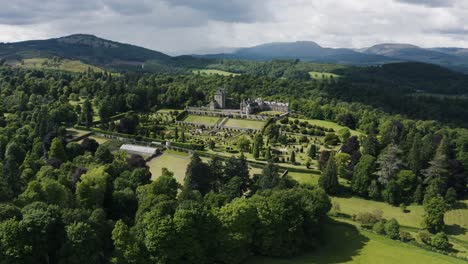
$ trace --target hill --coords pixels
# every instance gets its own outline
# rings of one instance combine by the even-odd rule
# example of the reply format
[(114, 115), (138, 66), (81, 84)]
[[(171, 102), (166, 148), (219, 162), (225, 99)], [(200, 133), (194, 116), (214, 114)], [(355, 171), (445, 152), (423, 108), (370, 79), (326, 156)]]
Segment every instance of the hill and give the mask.
[(0, 43), (0, 59), (4, 60), (9, 64), (17, 64), (23, 60), (37, 58), (49, 58), (58, 57), (62, 59), (77, 60), (89, 64), (113, 70), (144, 70), (147, 64), (150, 66), (148, 71), (161, 70), (161, 67), (174, 69), (181, 65), (183, 66), (201, 63), (202, 60), (187, 56), (172, 57), (164, 53), (133, 45), (121, 43), (100, 38), (92, 35), (79, 34), (64, 37), (42, 40), (35, 40), (13, 43)]
[(379, 44), (371, 47), (359, 50), (363, 53), (368, 54), (385, 56), (407, 61), (415, 61), (436, 64), (461, 71), (468, 72), (468, 52), (466, 49), (458, 48), (435, 48), (427, 49), (408, 44)]
[(236, 50), (231, 53), (204, 55), (201, 57), (210, 58), (225, 58), (236, 59), (259, 60), (286, 59), (299, 59), (307, 61), (331, 63), (352, 64), (359, 65), (380, 64), (398, 61), (394, 59), (379, 55), (361, 53), (350, 49), (340, 48), (330, 48), (322, 47), (316, 43), (311, 41), (299, 41), (295, 42), (281, 42), (269, 43), (247, 48), (243, 48)]

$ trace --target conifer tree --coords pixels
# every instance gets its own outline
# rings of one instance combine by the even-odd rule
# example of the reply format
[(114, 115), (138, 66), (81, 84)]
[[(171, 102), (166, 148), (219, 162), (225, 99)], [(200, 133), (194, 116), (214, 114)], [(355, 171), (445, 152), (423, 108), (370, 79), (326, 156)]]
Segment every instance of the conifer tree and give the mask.
[(311, 144), (311, 146), (309, 148), (308, 152), (308, 156), (313, 159), (316, 157), (317, 153), (317, 146), (315, 144)]
[(51, 146), (49, 152), (49, 158), (55, 158), (63, 162), (67, 160), (67, 157), (64, 149), (60, 139), (58, 138), (54, 138), (52, 141)]
[(338, 191), (339, 186), (337, 173), (337, 169), (334, 155), (331, 155), (323, 172), (319, 180), (319, 185), (329, 194), (336, 194)]
[(293, 164), (297, 163), (296, 162), (296, 155), (294, 150), (293, 150), (290, 157), (290, 162)]

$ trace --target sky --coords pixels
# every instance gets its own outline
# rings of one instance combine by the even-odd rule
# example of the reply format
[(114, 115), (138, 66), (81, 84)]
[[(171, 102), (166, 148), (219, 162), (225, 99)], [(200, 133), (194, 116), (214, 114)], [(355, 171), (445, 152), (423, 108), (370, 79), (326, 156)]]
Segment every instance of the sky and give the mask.
[(44, 39), (80, 33), (92, 34), (107, 39), (141, 46), (175, 55), (216, 51), (218, 47), (246, 47), (271, 42), (284, 42), (304, 40), (314, 41), (325, 47), (363, 48), (380, 43), (408, 43), (426, 47), (468, 47), (468, 0), (0, 0), (0, 42), (12, 42), (35, 39)]

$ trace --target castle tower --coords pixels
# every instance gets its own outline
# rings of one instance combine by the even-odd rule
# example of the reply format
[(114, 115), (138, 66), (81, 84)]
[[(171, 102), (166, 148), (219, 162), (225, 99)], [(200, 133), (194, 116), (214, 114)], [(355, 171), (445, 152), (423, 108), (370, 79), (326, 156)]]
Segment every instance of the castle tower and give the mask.
[(224, 109), (226, 107), (225, 102), (225, 92), (224, 88), (218, 88), (218, 89), (214, 95), (214, 99), (217, 104), (219, 108)]

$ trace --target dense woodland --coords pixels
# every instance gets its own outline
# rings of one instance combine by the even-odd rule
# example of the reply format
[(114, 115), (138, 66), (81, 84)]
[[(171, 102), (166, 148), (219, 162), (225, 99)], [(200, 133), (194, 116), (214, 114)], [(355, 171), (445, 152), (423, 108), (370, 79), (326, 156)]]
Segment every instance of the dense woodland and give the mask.
[[(466, 102), (463, 98), (408, 96), (417, 90), (424, 90), (427, 79), (395, 79), (395, 83), (388, 83), (387, 73), (378, 75), (381, 68), (348, 77), (345, 71), (341, 79), (312, 80), (301, 74), (266, 74), (288, 67), (273, 63), (264, 67), (265, 74), (245, 74), (237, 77), (209, 76), (188, 74), (100, 73), (90, 72), (79, 74), (22, 70), (5, 67), (0, 70), (1, 115), (0, 122), (0, 263), (240, 263), (250, 255), (289, 256), (299, 253), (302, 249), (320, 244), (320, 224), (326, 221), (331, 205), (328, 195), (351, 194), (396, 205), (416, 203), (425, 206), (425, 227), (434, 234), (444, 230), (443, 214), (446, 209), (457, 205), (457, 200), (467, 196), (468, 130), (460, 127), (468, 125)], [(322, 171), (319, 187), (300, 185), (289, 177), (281, 177), (277, 166), (271, 161), (257, 177), (250, 178), (245, 157), (232, 158), (225, 162), (215, 158), (205, 164), (195, 153), (188, 168), (183, 186), (178, 184), (169, 170), (155, 181), (150, 181), (150, 173), (142, 158), (109, 151), (109, 147), (88, 139), (79, 144), (65, 141), (65, 128), (75, 125), (91, 126), (93, 111), (97, 111), (100, 118), (99, 128), (148, 137), (157, 127), (142, 127), (135, 115), (127, 114), (117, 129), (110, 120), (113, 115), (130, 111), (148, 112), (163, 108), (182, 108), (187, 105), (204, 105), (218, 86), (225, 86), (232, 97), (229, 104), (236, 106), (242, 99), (259, 97), (290, 102), (293, 110), (310, 118), (330, 120), (363, 132), (362, 136), (344, 136), (340, 153), (310, 151), (312, 157), (318, 156)], [(279, 140), (278, 126), (272, 125), (263, 131), (270, 141)], [(452, 77), (431, 83), (429, 92), (437, 93)], [(80, 96), (87, 98), (82, 107), (70, 105), (69, 100)], [(345, 188), (338, 184), (338, 176), (350, 180), (351, 188)], [(454, 84), (453, 94), (465, 94), (462, 85)], [(424, 118), (430, 121), (409, 119)]]

